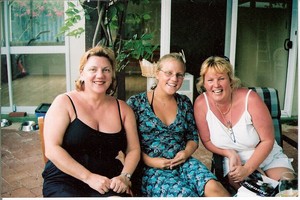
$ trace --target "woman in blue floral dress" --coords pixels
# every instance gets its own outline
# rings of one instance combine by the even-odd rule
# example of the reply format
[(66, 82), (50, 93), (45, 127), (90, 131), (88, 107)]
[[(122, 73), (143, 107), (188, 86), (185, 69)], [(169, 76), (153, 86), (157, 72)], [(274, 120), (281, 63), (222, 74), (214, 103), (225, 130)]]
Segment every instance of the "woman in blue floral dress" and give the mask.
[(150, 91), (141, 93), (130, 97), (127, 102), (133, 109), (135, 113), (137, 122), (142, 152), (143, 162), (141, 184), (141, 190), (142, 196), (153, 197), (187, 197), (210, 196), (229, 196), (229, 194), (216, 179), (216, 178), (203, 163), (191, 156), (197, 148), (199, 141), (198, 132), (194, 120), (192, 103), (187, 96), (176, 93), (181, 86), (184, 78), (185, 70), (185, 63), (181, 54), (175, 53), (171, 53), (162, 57), (157, 64), (157, 68), (156, 75), (157, 83)]

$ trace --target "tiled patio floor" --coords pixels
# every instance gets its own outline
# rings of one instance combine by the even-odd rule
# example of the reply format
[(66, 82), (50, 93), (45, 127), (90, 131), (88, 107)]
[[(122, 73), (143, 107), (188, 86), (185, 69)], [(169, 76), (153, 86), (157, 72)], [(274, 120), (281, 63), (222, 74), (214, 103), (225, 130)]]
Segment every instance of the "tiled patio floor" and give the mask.
[[(10, 127), (1, 128), (1, 155), (2, 183), (1, 198), (16, 197), (42, 197), (42, 184), (43, 180), (41, 175), (44, 165), (42, 158), (39, 136), (38, 131), (24, 132), (18, 130), (20, 123), (13, 123)], [(284, 150), (289, 155), (287, 156), (295, 158), (293, 165), (298, 173), (298, 150), (285, 142), (283, 143)], [(210, 163), (211, 154), (202, 147), (195, 152), (194, 156), (200, 160), (209, 167)], [(283, 127), (284, 130), (288, 130), (293, 140), (298, 141), (298, 128), (294, 126), (287, 127)]]
[(42, 197), (42, 180), (41, 173), (43, 169), (44, 165), (42, 158), (39, 136), (38, 131), (27, 132), (15, 131), (19, 128), (20, 124), (16, 123), (15, 125), (13, 122), (13, 125), (4, 129), (1, 129), (1, 153), (2, 185), (1, 196), (2, 198), (9, 197)]

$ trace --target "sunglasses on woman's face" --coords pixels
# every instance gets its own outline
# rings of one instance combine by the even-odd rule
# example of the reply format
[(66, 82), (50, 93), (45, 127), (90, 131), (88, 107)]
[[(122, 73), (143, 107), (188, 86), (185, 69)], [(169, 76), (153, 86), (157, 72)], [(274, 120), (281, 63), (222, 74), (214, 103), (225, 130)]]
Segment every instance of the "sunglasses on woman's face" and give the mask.
[(226, 56), (222, 55), (224, 56), (217, 56), (220, 57), (224, 59), (229, 62), (230, 62), (230, 59)]

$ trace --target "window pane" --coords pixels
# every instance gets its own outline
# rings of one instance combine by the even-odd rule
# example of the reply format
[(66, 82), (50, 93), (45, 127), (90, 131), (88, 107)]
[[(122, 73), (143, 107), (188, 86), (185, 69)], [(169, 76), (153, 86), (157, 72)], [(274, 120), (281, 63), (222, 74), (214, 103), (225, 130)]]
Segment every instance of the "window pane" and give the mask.
[(16, 0), (14, 1), (10, 1), (10, 10), (11, 30), (10, 41), (12, 46), (41, 45), (39, 46), (50, 45), (64, 45), (64, 37), (56, 37), (56, 36), (64, 22), (64, 1), (58, 0)]
[[(25, 76), (21, 75), (21, 68), (12, 61), (12, 75), (13, 79), (12, 83), (13, 93), (13, 104), (17, 105), (26, 106), (36, 106), (42, 103), (51, 103), (57, 95), (66, 91), (65, 57), (64, 54), (27, 54), (21, 56), (21, 62), (26, 72)], [(2, 106), (9, 106), (8, 97), (8, 88), (7, 84), (2, 84)], [(16, 58), (19, 55), (13, 55), (12, 57)]]
[(284, 109), (284, 103), (286, 82), (289, 51), (284, 48), (285, 39), (289, 38), (290, 33), (291, 15), (291, 1), (287, 1), (286, 3), (271, 3), (267, 1), (253, 4), (247, 3), (241, 3), (238, 8), (236, 58), (236, 74), (242, 81), (244, 86), (251, 86), (272, 87), (278, 89), (279, 98), (281, 103), (280, 107)]

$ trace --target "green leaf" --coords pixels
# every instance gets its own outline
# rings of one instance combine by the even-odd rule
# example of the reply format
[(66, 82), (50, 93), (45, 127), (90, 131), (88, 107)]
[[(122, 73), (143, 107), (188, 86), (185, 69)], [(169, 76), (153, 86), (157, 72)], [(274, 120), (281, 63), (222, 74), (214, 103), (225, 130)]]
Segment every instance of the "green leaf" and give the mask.
[(73, 25), (72, 21), (68, 21), (64, 24), (69, 27), (73, 26)]
[(117, 12), (118, 12), (116, 7), (110, 7), (108, 11), (107, 15), (109, 19), (117, 19), (117, 18), (116, 15), (117, 17)]
[(75, 24), (79, 21), (75, 18), (71, 18), (72, 23)]
[(60, 28), (61, 33), (62, 32), (65, 32), (71, 29), (70, 28), (69, 26), (64, 26)]
[(76, 13), (72, 10), (68, 10), (65, 12), (68, 17), (73, 17), (75, 14)]
[(137, 34), (134, 34), (132, 38), (132, 39), (136, 40), (137, 38)]
[(70, 2), (67, 3), (68, 7), (76, 7), (76, 5), (74, 3)]
[(144, 14), (143, 17), (144, 20), (150, 20), (151, 18), (151, 16), (147, 13), (148, 14)]
[(81, 16), (79, 15), (75, 15), (77, 16), (74, 16), (78, 21), (81, 20)]
[(116, 8), (120, 11), (124, 11), (125, 10), (125, 6), (124, 3), (120, 2), (116, 4)]
[(153, 37), (154, 36), (150, 33), (146, 33), (142, 35), (141, 38), (141, 39), (146, 40), (151, 40)]
[(80, 37), (80, 36), (84, 31), (84, 29), (82, 28), (77, 28), (79, 29), (75, 29), (68, 33), (67, 36), (75, 36), (76, 38)]
[(85, 19), (90, 21), (91, 19), (90, 15), (89, 14), (85, 14)]
[(78, 9), (74, 8), (73, 11), (75, 13), (79, 13), (80, 11)]

